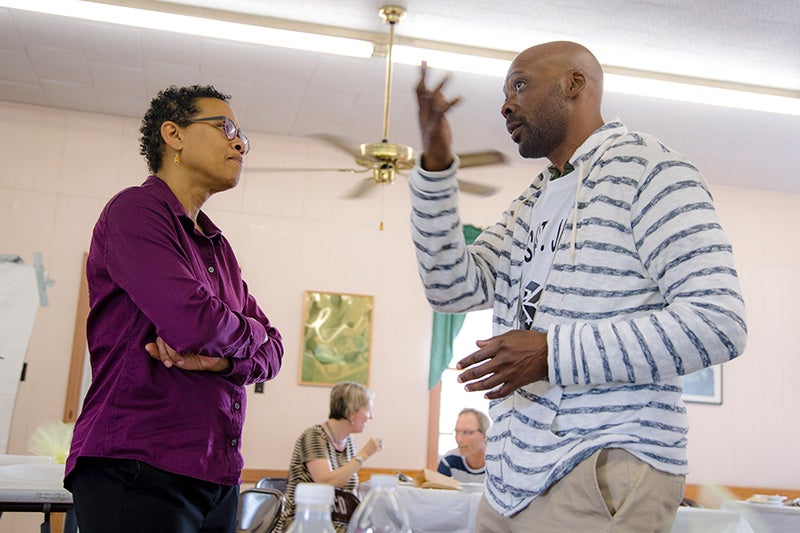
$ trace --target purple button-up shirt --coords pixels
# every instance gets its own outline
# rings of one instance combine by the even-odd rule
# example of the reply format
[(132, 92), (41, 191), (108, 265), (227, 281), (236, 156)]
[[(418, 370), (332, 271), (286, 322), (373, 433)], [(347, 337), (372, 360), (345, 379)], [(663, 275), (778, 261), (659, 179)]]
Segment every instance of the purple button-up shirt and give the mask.
[[(166, 471), (226, 485), (239, 484), (243, 461), (240, 450), (246, 400), (245, 385), (274, 378), (281, 365), (283, 350), (281, 337), (248, 291), (230, 243), (203, 212), (197, 216), (203, 232), (197, 231), (178, 199), (160, 178), (151, 175), (141, 186), (125, 189), (108, 202), (95, 227), (87, 263), (87, 274), (91, 310), (86, 324), (93, 379), (74, 430), (71, 452), (66, 465), (67, 476), (80, 456), (136, 459)], [(230, 358), (233, 367), (225, 374), (168, 368), (145, 352), (145, 345), (159, 336), (176, 351)]]

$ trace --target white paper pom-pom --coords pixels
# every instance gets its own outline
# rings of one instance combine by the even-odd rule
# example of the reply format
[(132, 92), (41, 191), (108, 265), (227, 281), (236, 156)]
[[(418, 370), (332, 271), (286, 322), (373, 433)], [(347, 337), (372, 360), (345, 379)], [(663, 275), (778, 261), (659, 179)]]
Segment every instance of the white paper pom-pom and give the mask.
[(74, 424), (61, 422), (42, 423), (32, 434), (28, 442), (28, 450), (35, 455), (40, 455), (52, 457), (54, 462), (60, 464), (64, 464), (69, 453)]

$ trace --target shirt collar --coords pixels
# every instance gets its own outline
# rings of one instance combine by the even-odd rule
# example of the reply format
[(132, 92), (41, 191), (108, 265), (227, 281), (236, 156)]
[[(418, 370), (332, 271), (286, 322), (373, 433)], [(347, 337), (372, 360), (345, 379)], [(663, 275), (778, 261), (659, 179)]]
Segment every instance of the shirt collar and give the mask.
[[(158, 175), (150, 175), (142, 186), (153, 186), (157, 187), (160, 196), (165, 200), (176, 215), (183, 220), (187, 228), (194, 228), (194, 223), (188, 215), (184, 207), (166, 183)], [(203, 233), (210, 238), (221, 234), (221, 231), (205, 213), (201, 209), (198, 213), (197, 221), (203, 228)]]
[(552, 165), (548, 167), (550, 174), (550, 181), (554, 180), (570, 173), (575, 169), (571, 162), (567, 161), (564, 165), (563, 171), (560, 171), (559, 169)]

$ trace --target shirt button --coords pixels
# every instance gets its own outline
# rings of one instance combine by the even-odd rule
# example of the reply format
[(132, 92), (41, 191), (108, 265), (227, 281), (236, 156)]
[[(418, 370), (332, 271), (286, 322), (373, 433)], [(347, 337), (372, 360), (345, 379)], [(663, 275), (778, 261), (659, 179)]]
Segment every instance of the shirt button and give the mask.
[(231, 440), (231, 446), (236, 446), (237, 442), (238, 442), (236, 438), (235, 438)]
[(239, 410), (240, 408), (241, 407), (239, 402), (235, 402), (233, 405), (233, 406), (235, 410)]
[(215, 268), (213, 266), (209, 266), (208, 268), (208, 272), (212, 274), (215, 272)]

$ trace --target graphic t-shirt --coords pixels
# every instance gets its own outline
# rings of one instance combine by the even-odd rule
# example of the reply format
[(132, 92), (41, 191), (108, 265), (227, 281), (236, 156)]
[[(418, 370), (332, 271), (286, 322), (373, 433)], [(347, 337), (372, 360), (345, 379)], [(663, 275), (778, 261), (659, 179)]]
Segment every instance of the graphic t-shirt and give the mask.
[(567, 221), (575, 200), (577, 172), (573, 171), (548, 183), (532, 209), (527, 248), (522, 269), (521, 300), (519, 321), (521, 329), (531, 329), (533, 320), (543, 287), (551, 267), (556, 248)]

